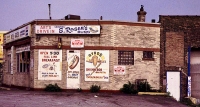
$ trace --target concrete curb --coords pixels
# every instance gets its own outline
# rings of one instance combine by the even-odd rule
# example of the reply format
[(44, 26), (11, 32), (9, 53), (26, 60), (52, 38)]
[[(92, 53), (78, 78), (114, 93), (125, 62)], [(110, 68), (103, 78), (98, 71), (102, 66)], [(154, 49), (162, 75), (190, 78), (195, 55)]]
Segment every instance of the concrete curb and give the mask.
[(192, 97), (185, 97), (188, 98), (192, 101), (193, 104), (200, 104), (200, 99), (199, 99)]
[(138, 92), (138, 95), (167, 95), (167, 93), (155, 92)]
[(0, 89), (5, 90), (12, 90), (10, 88), (2, 87), (0, 87)]

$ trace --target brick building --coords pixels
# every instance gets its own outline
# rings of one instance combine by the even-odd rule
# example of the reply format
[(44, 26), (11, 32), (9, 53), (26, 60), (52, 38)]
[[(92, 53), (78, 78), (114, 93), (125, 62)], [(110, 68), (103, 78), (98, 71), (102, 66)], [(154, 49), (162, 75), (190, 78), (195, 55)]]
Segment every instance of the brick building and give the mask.
[(12, 86), (25, 87), (36, 89), (42, 89), (46, 86), (44, 85), (57, 83), (62, 89), (74, 89), (81, 88), (84, 90), (88, 90), (92, 84), (96, 84), (100, 85), (102, 90), (119, 90), (123, 85), (129, 81), (133, 82), (137, 79), (146, 79), (154, 89), (160, 89), (160, 23), (144, 23), (145, 16), (143, 6), (137, 14), (142, 19), (137, 22), (109, 21), (103, 20), (80, 20), (79, 17), (73, 17), (79, 19), (74, 20), (72, 15), (67, 16), (65, 20), (35, 20), (25, 24), (5, 34), (4, 45), (4, 54), (5, 60), (3, 84)]
[(160, 81), (163, 91), (170, 91), (173, 93), (171, 94), (176, 94), (177, 98), (182, 98), (187, 96), (191, 96), (199, 99), (200, 96), (199, 89), (200, 91), (199, 82), (200, 65), (199, 67), (200, 62), (199, 57), (200, 59), (200, 48), (199, 50), (200, 44), (200, 16), (168, 16), (160, 15), (159, 17), (161, 25), (161, 40), (160, 38), (161, 44), (161, 55), (160, 60), (161, 58), (160, 71), (161, 69), (160, 76)]

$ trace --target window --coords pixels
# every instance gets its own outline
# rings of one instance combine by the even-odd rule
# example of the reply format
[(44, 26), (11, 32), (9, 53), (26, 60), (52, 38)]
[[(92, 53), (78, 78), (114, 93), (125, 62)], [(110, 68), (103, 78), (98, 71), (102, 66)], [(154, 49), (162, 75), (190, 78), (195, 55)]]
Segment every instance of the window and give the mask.
[(134, 65), (134, 51), (118, 51), (118, 65)]
[(7, 65), (8, 68), (8, 72), (11, 72), (11, 55), (7, 55), (7, 63), (8, 67)]
[(153, 59), (153, 56), (154, 52), (152, 51), (143, 51), (143, 59)]
[(29, 68), (30, 58), (30, 52), (28, 51), (24, 51), (26, 52), (17, 53), (17, 68), (18, 72), (29, 72)]

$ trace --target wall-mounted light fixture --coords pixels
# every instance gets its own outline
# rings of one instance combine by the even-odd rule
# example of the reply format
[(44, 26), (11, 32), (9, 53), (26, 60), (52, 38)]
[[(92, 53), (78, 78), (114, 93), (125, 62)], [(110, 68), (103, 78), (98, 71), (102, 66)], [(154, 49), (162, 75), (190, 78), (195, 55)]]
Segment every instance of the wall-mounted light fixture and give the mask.
[(58, 42), (57, 47), (58, 49), (62, 48), (62, 38), (58, 37)]
[(40, 36), (38, 35), (36, 35), (36, 41), (38, 42), (40, 40)]

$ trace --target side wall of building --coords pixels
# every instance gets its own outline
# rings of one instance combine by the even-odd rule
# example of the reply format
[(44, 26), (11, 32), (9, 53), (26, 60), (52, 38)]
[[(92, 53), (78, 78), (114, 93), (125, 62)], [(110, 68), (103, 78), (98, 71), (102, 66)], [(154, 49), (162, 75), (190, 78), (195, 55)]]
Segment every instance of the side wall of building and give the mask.
[[(43, 88), (48, 84), (52, 84), (57, 83), (61, 88), (66, 89), (67, 79), (67, 67), (68, 63), (66, 58), (67, 54), (67, 50), (76, 50), (69, 47), (70, 46), (71, 39), (84, 39), (85, 45), (84, 43), (85, 48), (80, 49), (80, 57), (81, 55), (80, 62), (80, 88), (88, 90), (92, 84), (97, 84), (101, 86), (102, 90), (118, 90), (122, 87), (124, 83), (131, 82), (135, 82), (135, 79), (145, 79), (156, 89), (160, 88), (159, 80), (160, 70), (160, 30), (159, 26), (157, 27), (151, 27), (123, 25), (106, 24), (102, 24), (101, 35), (57, 35), (53, 34), (49, 35), (36, 35), (41, 37), (37, 42), (33, 36), (32, 41), (33, 42), (32, 46), (39, 47), (42, 49), (42, 47), (55, 46), (57, 45), (58, 36), (62, 38), (62, 80), (38, 80), (38, 49), (34, 49), (33, 54), (34, 52), (34, 68), (29, 72), (34, 72), (34, 86), (31, 88)], [(85, 81), (84, 74), (85, 76), (85, 50), (109, 50), (109, 57), (110, 55), (109, 62), (109, 82), (99, 82)], [(118, 50), (123, 50), (134, 51), (134, 65), (126, 65), (126, 75), (114, 75), (113, 69), (114, 65), (118, 65)], [(143, 51), (154, 51), (154, 60), (143, 60)]]

